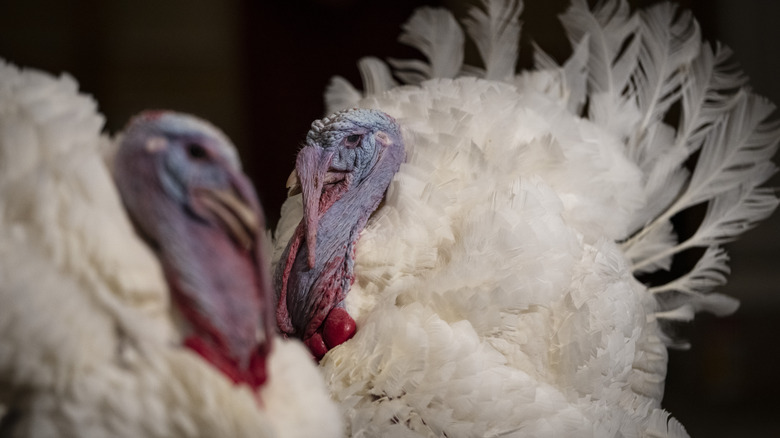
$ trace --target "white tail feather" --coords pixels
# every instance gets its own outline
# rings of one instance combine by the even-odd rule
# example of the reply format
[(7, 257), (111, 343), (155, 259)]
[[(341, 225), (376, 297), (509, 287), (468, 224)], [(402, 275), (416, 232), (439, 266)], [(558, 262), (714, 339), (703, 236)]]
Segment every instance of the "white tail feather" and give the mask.
[(345, 79), (339, 76), (335, 76), (331, 78), (324, 95), (326, 110), (326, 114), (331, 114), (335, 112), (354, 107), (362, 97), (360, 92), (356, 89)]
[(473, 40), (482, 58), (485, 67), (483, 77), (487, 79), (505, 81), (514, 76), (516, 63), (518, 55), (518, 45), (521, 29), (519, 17), (523, 7), (522, 1), (516, 0), (484, 0), (485, 11), (478, 8), (472, 8), (463, 23), (469, 35)]
[(669, 292), (677, 292), (689, 295), (699, 295), (704, 292), (708, 291), (715, 287), (720, 286), (726, 283), (726, 277), (730, 270), (727, 264), (729, 258), (724, 249), (716, 246), (710, 246), (696, 264), (693, 269), (684, 275), (666, 284), (649, 288), (649, 293), (658, 294)]
[(671, 414), (661, 409), (654, 409), (650, 415), (650, 417), (647, 422), (648, 426), (647, 427), (646, 436), (649, 438), (664, 438), (687, 437), (688, 435), (683, 425), (677, 420), (669, 415)]
[(650, 201), (643, 211), (637, 215), (633, 229), (648, 225), (649, 221), (658, 216), (678, 196), (683, 184), (688, 178), (688, 172), (683, 163), (701, 147), (704, 140), (714, 127), (717, 120), (733, 106), (737, 99), (732, 91), (744, 85), (747, 79), (735, 66), (730, 58), (731, 51), (718, 45), (714, 53), (710, 46), (705, 44), (689, 70), (690, 78), (682, 94), (682, 111), (674, 145), (663, 155), (659, 157), (648, 173), (646, 192)]
[(631, 15), (627, 2), (623, 0), (615, 2), (604, 2), (593, 11), (589, 9), (586, 0), (573, 0), (571, 6), (560, 18), (572, 45), (578, 44), (584, 36), (589, 35), (589, 48), (590, 58), (588, 63), (589, 75), (588, 80), (590, 93), (605, 93), (617, 98), (625, 89), (635, 66), (635, 57), (639, 47), (639, 40), (636, 36), (639, 24), (638, 18)]
[(460, 72), (463, 62), (464, 33), (453, 16), (448, 10), (424, 7), (418, 9), (402, 27), (403, 32), (399, 38), (400, 42), (418, 49), (427, 57), (428, 63), (417, 60), (389, 60), (390, 65), (394, 68), (396, 74), (404, 83), (417, 84), (427, 79), (434, 78), (454, 78)]
[[(769, 178), (774, 171), (769, 159), (774, 155), (780, 135), (777, 122), (769, 122), (765, 120), (774, 108), (769, 102), (742, 90), (729, 112), (721, 116), (719, 121), (705, 137), (699, 158), (688, 185), (680, 197), (652, 222), (646, 226), (625, 243), (624, 248), (641, 241), (652, 229), (683, 210), (716, 197), (735, 188), (747, 184), (747, 186), (739, 189), (743, 194), (740, 200), (746, 200), (750, 192)], [(745, 226), (762, 219), (771, 212), (771, 205), (764, 208), (751, 210), (752, 215), (744, 216)], [(706, 246), (692, 239), (690, 244), (679, 244), (677, 252), (690, 246)], [(643, 266), (648, 260), (634, 260), (635, 267)], [(761, 198), (771, 197), (768, 193), (764, 193)]]
[(378, 94), (392, 88), (397, 85), (393, 79), (389, 67), (382, 61), (374, 57), (365, 57), (358, 62), (358, 66), (365, 89), (364, 92), (368, 95)]
[(581, 114), (587, 98), (587, 88), (588, 72), (587, 65), (589, 57), (589, 36), (586, 35), (575, 45), (573, 53), (561, 68), (549, 55), (548, 55), (539, 47), (533, 42), (535, 66), (539, 69), (551, 70), (562, 69), (568, 93), (568, 106), (569, 110), (576, 114)]
[[(674, 249), (678, 242), (678, 238), (670, 221), (666, 221), (661, 223), (635, 244), (627, 247), (624, 249), (626, 257), (630, 260), (648, 260), (641, 266), (634, 265), (633, 272), (637, 274), (654, 272), (660, 269), (669, 270), (671, 267)], [(663, 257), (658, 255), (663, 253)]]
[(698, 53), (700, 46), (700, 34), (698, 25), (687, 10), (677, 15), (676, 7), (668, 3), (661, 3), (641, 13), (639, 32), (641, 42), (634, 70), (629, 83), (628, 95), (635, 99), (642, 115), (639, 125), (635, 127), (628, 143), (628, 155), (644, 170), (667, 151), (671, 145), (665, 142), (655, 143), (653, 140), (658, 128), (663, 128), (662, 120), (668, 110), (678, 99), (683, 89), (687, 86), (688, 70), (690, 63)]

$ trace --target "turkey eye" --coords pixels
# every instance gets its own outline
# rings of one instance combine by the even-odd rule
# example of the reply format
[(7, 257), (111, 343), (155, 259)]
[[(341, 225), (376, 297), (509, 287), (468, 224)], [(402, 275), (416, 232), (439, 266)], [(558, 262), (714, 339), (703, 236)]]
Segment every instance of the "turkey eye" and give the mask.
[(208, 154), (206, 150), (202, 145), (195, 143), (189, 143), (186, 147), (187, 153), (190, 158), (197, 160), (204, 160), (208, 158)]
[(348, 147), (352, 147), (356, 146), (359, 142), (362, 136), (358, 134), (354, 134), (347, 136), (345, 140), (345, 145)]

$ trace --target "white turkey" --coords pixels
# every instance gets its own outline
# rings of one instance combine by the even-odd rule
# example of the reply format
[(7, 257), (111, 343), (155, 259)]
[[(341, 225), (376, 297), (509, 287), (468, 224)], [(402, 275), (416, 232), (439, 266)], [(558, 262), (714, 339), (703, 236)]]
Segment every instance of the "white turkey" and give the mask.
[(262, 213), (250, 182), (241, 172), (234, 147), (218, 129), (192, 116), (169, 112), (145, 112), (133, 119), (114, 142), (100, 132), (104, 121), (91, 97), (79, 94), (75, 80), (66, 74), (57, 78), (40, 71), (20, 69), (0, 60), (0, 367), (0, 405), (4, 405), (0, 435), (19, 437), (210, 437), (341, 436), (340, 418), (306, 349), (297, 342), (280, 340), (274, 327)]
[[(539, 50), (535, 70), (515, 72), (522, 3), (514, 0), (486, 0), (462, 21), (482, 59), (482, 67), (464, 64), (464, 31), (445, 9), (420, 8), (404, 26), (400, 40), (419, 49), (428, 60), (390, 60), (392, 68), (372, 57), (360, 62), (365, 89), (361, 92), (335, 77), (325, 95), (331, 115), (315, 122), (299, 155), (275, 236), (274, 279), (278, 302), (277, 321), (283, 332), (302, 339), (317, 358), (333, 397), (339, 402), (351, 436), (537, 437), (542, 436), (688, 436), (683, 426), (661, 407), (669, 347), (678, 342), (662, 330), (666, 321), (688, 321), (700, 310), (725, 315), (737, 310), (737, 300), (711, 291), (724, 282), (728, 269), (724, 244), (769, 215), (779, 202), (770, 189), (760, 187), (776, 169), (771, 162), (780, 136), (777, 122), (768, 120), (774, 106), (752, 93), (724, 47), (702, 43), (698, 25), (689, 13), (664, 3), (633, 13), (623, 0), (604, 1), (591, 9), (584, 0), (576, 0), (560, 18), (574, 49), (562, 66)], [(686, 274), (669, 281), (644, 285), (636, 276), (668, 269), (674, 256), (690, 248), (702, 248), (701, 257)], [(703, 220), (692, 236), (677, 236), (670, 219), (691, 207), (707, 204)]]

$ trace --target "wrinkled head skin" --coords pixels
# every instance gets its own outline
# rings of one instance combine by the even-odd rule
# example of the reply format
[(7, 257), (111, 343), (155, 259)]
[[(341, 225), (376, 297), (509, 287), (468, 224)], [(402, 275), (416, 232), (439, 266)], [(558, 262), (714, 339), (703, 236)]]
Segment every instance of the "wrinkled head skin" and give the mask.
[(274, 283), (278, 301), (277, 310), (277, 322), (283, 333), (301, 338), (318, 360), (328, 351), (352, 337), (356, 329), (355, 322), (346, 311), (344, 301), (354, 279), (353, 269), (355, 244), (370, 215), (375, 211), (392, 179), (404, 159), (404, 144), (399, 126), (392, 117), (380, 111), (368, 109), (350, 109), (314, 122), (296, 162), (297, 188), (302, 192), (304, 215), (284, 253), (275, 273)]
[(170, 287), (174, 306), (185, 322), (183, 343), (237, 383), (244, 383), (256, 389), (265, 382), (265, 359), (269, 352), (274, 329), (270, 284), (263, 247), (264, 220), (253, 186), (241, 171), (235, 150), (224, 134), (206, 122), (184, 114), (157, 111), (142, 113), (131, 120), (122, 135), (114, 166), (114, 176), (123, 202), (138, 232), (155, 251), (160, 260)]

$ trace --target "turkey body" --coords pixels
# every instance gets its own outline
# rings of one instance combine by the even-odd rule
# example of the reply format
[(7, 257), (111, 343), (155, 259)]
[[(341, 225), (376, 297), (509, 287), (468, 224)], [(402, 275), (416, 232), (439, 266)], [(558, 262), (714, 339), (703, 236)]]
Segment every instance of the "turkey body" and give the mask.
[[(360, 63), (366, 89), (362, 93), (336, 78), (325, 96), (331, 111), (354, 107), (378, 109), (395, 118), (402, 130), (407, 156), (357, 242), (354, 258), (355, 279), (344, 303), (358, 326), (353, 338), (325, 354), (320, 365), (332, 394), (341, 405), (351, 436), (687, 436), (684, 427), (661, 408), (669, 345), (675, 344), (661, 329), (662, 320), (688, 320), (699, 309), (725, 315), (735, 310), (737, 301), (709, 291), (724, 281), (725, 257), (719, 246), (770, 213), (778, 203), (773, 194), (758, 187), (775, 169), (762, 161), (774, 155), (778, 137), (777, 123), (763, 121), (773, 107), (743, 90), (716, 103), (717, 78), (738, 88), (744, 81), (740, 76), (724, 76), (727, 52), (701, 45), (695, 21), (666, 5), (633, 16), (624, 2), (606, 2), (593, 11), (577, 0), (562, 19), (576, 49), (563, 67), (540, 55), (537, 70), (514, 73), (520, 4), (512, 1), (487, 1), (464, 22), (485, 63), (484, 69), (461, 65), (463, 35), (453, 17), (441, 9), (422, 9), (407, 22), (401, 40), (418, 47), (430, 62), (391, 60), (396, 76), (409, 85), (399, 85), (384, 64), (371, 58)], [(678, 280), (662, 285), (644, 285), (636, 279), (637, 274), (668, 268), (674, 254), (694, 246), (708, 248), (698, 265)], [(686, 207), (709, 200), (711, 205), (700, 229), (692, 238), (678, 240), (668, 219)], [(279, 258), (303, 214), (301, 196), (293, 196), (283, 205), (276, 236), (275, 259)], [(676, 127), (662, 120), (674, 101), (681, 104), (685, 115)], [(700, 148), (699, 169), (689, 172), (683, 162)], [(724, 224), (733, 219), (745, 226), (738, 231)], [(738, 162), (752, 171), (743, 173), (730, 165)]]
[(171, 302), (160, 264), (150, 249), (136, 235), (117, 193), (111, 174), (114, 143), (101, 132), (103, 121), (92, 98), (79, 94), (75, 80), (67, 75), (56, 78), (36, 70), (22, 70), (3, 61), (0, 65), (0, 230), (0, 308), (0, 402), (7, 408), (0, 428), (3, 436), (167, 436), (310, 436), (315, 433), (334, 437), (340, 433), (338, 417), (303, 346), (276, 338), (267, 363), (269, 379), (257, 393), (242, 385), (236, 385), (192, 351), (181, 346), (184, 333)]
[(355, 254), (356, 278), (345, 304), (360, 326), (354, 338), (327, 355), (321, 364), (334, 396), (349, 408), (353, 435), (380, 436), (410, 429), (426, 435), (491, 436), (513, 431), (520, 423), (528, 435), (592, 434), (599, 437), (614, 424), (629, 424), (636, 429), (659, 407), (667, 355), (651, 315), (655, 304), (632, 275), (614, 239), (627, 228), (631, 213), (641, 205), (640, 172), (622, 155), (619, 141), (589, 122), (580, 120), (532, 87), (521, 91), (507, 84), (466, 78), (433, 80), (419, 87), (400, 88), (360, 103), (393, 114), (405, 129), (407, 159), (388, 190), (384, 205), (375, 213), (361, 236)]

